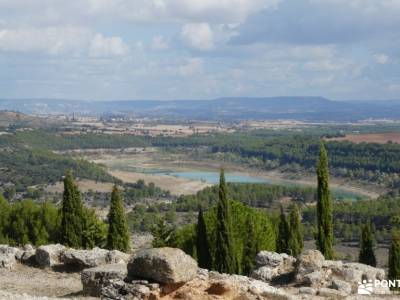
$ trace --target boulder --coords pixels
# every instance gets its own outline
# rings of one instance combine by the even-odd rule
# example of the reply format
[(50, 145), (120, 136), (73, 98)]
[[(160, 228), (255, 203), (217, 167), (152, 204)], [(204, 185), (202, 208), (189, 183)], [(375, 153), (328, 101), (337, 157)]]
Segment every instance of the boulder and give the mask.
[(160, 283), (169, 284), (178, 284), (187, 282), (191, 280), (196, 276), (198, 268), (196, 261), (180, 249), (170, 248), (156, 248), (139, 251), (128, 264), (128, 276), (134, 278), (143, 278)]
[(83, 286), (83, 292), (88, 295), (96, 297), (100, 297), (103, 286), (108, 286), (111, 280), (117, 280), (122, 281), (127, 275), (127, 266), (124, 264), (110, 264), (97, 267), (86, 269), (82, 271), (81, 275), (81, 279)]
[(267, 282), (273, 281), (272, 280), (273, 278), (277, 276), (277, 274), (276, 270), (266, 266), (265, 267), (261, 267), (255, 270), (251, 273), (251, 277), (255, 279), (260, 280)]
[(309, 287), (319, 287), (324, 285), (326, 278), (325, 274), (323, 272), (319, 271), (316, 271), (309, 273), (300, 278), (297, 278), (297, 282), (301, 282), (302, 285)]
[(61, 257), (66, 248), (63, 245), (59, 244), (52, 244), (54, 245), (39, 246), (41, 247), (37, 248), (35, 257), (38, 265), (43, 268), (57, 266), (62, 264)]
[(106, 262), (109, 263), (128, 263), (130, 258), (130, 255), (117, 250), (111, 250), (113, 251), (109, 251), (106, 257)]
[(343, 264), (343, 270), (354, 270), (359, 272), (356, 274), (361, 274), (362, 279), (358, 277), (354, 278), (347, 278), (347, 280), (358, 281), (362, 280), (360, 279), (374, 280), (376, 279), (381, 280), (385, 279), (385, 271), (382, 269), (377, 268), (363, 264), (359, 263), (345, 263), (347, 264)]
[(134, 300), (151, 299), (156, 300), (160, 299), (160, 290), (158, 284), (153, 284), (143, 280), (137, 280), (130, 282), (126, 282), (122, 280), (118, 279), (111, 279), (101, 288), (101, 292), (99, 297), (102, 299), (114, 300)]
[(296, 259), (293, 257), (286, 254), (280, 254), (273, 252), (266, 251), (262, 251), (258, 253), (255, 259), (257, 269), (252, 272), (251, 277), (260, 280), (268, 282), (281, 275), (290, 273), (294, 271), (295, 267)]
[(305, 250), (300, 256), (297, 262), (297, 274), (304, 275), (316, 271), (320, 270), (323, 266), (325, 260), (324, 257), (320, 251), (316, 250)]
[(281, 267), (279, 266), (286, 265), (292, 267), (296, 261), (295, 257), (290, 256), (285, 253), (281, 253), (281, 254), (274, 252), (266, 251), (262, 251), (257, 254), (257, 255), (255, 259), (256, 265), (256, 267), (264, 267), (264, 266), (272, 268)]
[(36, 250), (31, 250), (29, 251), (23, 251), (22, 255), (20, 259), (21, 263), (29, 265), (33, 265), (36, 264)]
[(347, 294), (351, 294), (353, 289), (351, 284), (345, 281), (337, 279), (333, 279), (330, 288), (338, 290)]
[(16, 262), (16, 256), (19, 252), (20, 250), (17, 248), (11, 247), (7, 245), (0, 245), (0, 268), (2, 268), (11, 269)]
[(104, 249), (96, 248), (89, 250), (81, 250), (69, 249), (64, 251), (61, 256), (61, 260), (64, 264), (83, 269), (86, 268), (90, 268), (100, 266), (108, 263), (108, 259), (109, 251)]

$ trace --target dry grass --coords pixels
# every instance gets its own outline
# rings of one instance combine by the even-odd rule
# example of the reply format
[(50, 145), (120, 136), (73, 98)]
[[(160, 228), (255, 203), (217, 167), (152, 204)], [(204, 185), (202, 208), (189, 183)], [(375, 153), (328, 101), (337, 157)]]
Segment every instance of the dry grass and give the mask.
[(172, 176), (152, 174), (147, 174), (131, 172), (121, 171), (111, 171), (110, 174), (121, 180), (125, 182), (135, 182), (140, 179), (143, 179), (147, 184), (153, 182), (157, 186), (164, 190), (168, 190), (174, 195), (189, 194), (193, 194), (200, 190), (212, 185), (210, 184), (199, 181), (194, 181), (187, 179), (179, 178)]
[[(97, 182), (90, 180), (80, 180), (76, 182), (81, 192), (87, 192), (91, 190), (95, 192), (107, 193), (112, 191), (113, 184), (111, 183)], [(47, 192), (52, 193), (62, 193), (64, 188), (63, 186), (63, 182), (59, 182), (54, 185), (49, 186), (46, 188)]]

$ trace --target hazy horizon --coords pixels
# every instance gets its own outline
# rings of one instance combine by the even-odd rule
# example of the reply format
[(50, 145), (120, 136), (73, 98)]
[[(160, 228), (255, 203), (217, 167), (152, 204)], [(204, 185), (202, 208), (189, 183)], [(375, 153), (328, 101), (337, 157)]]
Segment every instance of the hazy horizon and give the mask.
[(143, 99), (138, 98), (138, 99), (84, 99), (62, 98), (47, 98), (43, 97), (33, 98), (20, 98), (0, 97), (0, 101), (4, 100), (9, 101), (9, 100), (22, 101), (65, 101), (88, 102), (126, 102), (133, 101), (131, 102), (150, 101), (159, 102), (180, 101), (216, 101), (224, 99), (238, 100), (242, 99), (246, 99), (255, 100), (260, 99), (271, 100), (283, 98), (289, 98), (294, 100), (298, 99), (307, 98), (317, 98), (335, 102), (375, 102), (373, 101), (382, 102), (400, 102), (400, 97), (391, 99), (335, 99), (329, 98), (322, 96), (310, 96), (306, 95), (294, 96), (290, 95), (282, 96), (256, 96), (252, 97), (243, 95), (244, 96), (224, 96), (216, 98), (212, 98), (196, 99), (192, 98), (162, 99), (155, 99), (151, 98), (147, 99), (143, 98)]
[(33, 98), (106, 100), (110, 99), (133, 100), (148, 99), (163, 100), (178, 99), (213, 99), (223, 97), (269, 97), (293, 95), (320, 96), (338, 101), (350, 99), (363, 100), (397, 100), (400, 90), (400, 31), (400, 2), (391, 0), (300, 0), (295, 2), (287, 0), (223, 0), (218, 2), (206, 0), (133, 0), (79, 0), (71, 2), (39, 0), (34, 2), (26, 0), (2, 0), (0, 6), (0, 98), (19, 99)]

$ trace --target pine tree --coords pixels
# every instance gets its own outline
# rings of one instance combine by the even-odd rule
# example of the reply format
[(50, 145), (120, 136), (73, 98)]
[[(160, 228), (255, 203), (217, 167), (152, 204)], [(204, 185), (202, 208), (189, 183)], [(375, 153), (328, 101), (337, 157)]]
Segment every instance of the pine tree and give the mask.
[(285, 213), (282, 206), (281, 205), (280, 212), (280, 217), (278, 229), (277, 250), (278, 253), (285, 253), (290, 254), (289, 244), (290, 236), (289, 224), (288, 224)]
[(217, 221), (216, 232), (217, 236), (216, 241), (215, 266), (218, 272), (223, 273), (233, 274), (237, 272), (238, 268), (236, 254), (234, 248), (234, 244), (232, 230), (232, 226), (230, 212), (230, 204), (227, 198), (227, 189), (225, 181), (224, 171), (225, 170), (221, 169), (220, 177), (219, 190), (219, 199), (217, 207)]
[(245, 239), (244, 250), (243, 248), (242, 266), (243, 274), (249, 276), (252, 271), (254, 268), (254, 262), (258, 251), (257, 242), (257, 238), (255, 235), (255, 231), (253, 219), (251, 214), (248, 214), (246, 221), (246, 225), (247, 233)]
[(202, 209), (201, 207), (199, 210), (198, 216), (198, 220), (196, 230), (197, 230), (196, 239), (196, 246), (198, 262), (199, 267), (210, 270), (212, 266), (212, 259), (210, 251), (210, 245), (208, 239), (207, 230)]
[(376, 267), (376, 259), (374, 251), (374, 242), (371, 224), (370, 223), (365, 225), (362, 227), (361, 242), (359, 256), (359, 262), (365, 264), (375, 267)]
[(161, 217), (156, 220), (154, 224), (151, 228), (151, 233), (153, 237), (152, 246), (155, 248), (163, 247), (167, 247), (171, 245), (173, 242), (175, 230), (174, 226), (171, 225), (166, 222), (165, 218)]
[(9, 223), (10, 206), (7, 200), (0, 193), (0, 244), (7, 244), (8, 242), (8, 233), (7, 231)]
[(290, 236), (289, 243), (290, 255), (297, 257), (302, 251), (304, 246), (300, 213), (298, 209), (298, 206), (294, 203), (292, 206), (289, 216), (289, 220)]
[(102, 248), (106, 247), (107, 237), (107, 225), (103, 221), (98, 219), (94, 210), (84, 207), (84, 229), (82, 235), (82, 240), (83, 248), (91, 249), (97, 246)]
[(75, 183), (73, 178), (72, 171), (68, 170), (66, 175), (64, 179), (64, 189), (62, 206), (61, 215), (62, 213), (61, 226), (61, 241), (64, 245), (75, 248), (82, 248), (82, 237), (84, 220), (83, 211), (83, 206), (81, 200), (79, 191)]
[(111, 198), (110, 210), (108, 216), (108, 222), (109, 226), (107, 238), (107, 248), (111, 250), (117, 250), (126, 252), (130, 249), (129, 242), (129, 232), (126, 217), (124, 211), (123, 203), (121, 195), (119, 190), (117, 186), (114, 186), (112, 193)]
[(393, 280), (398, 280), (400, 277), (400, 232), (397, 228), (392, 231), (392, 237), (391, 246), (389, 250), (389, 268), (388, 279)]
[(332, 202), (329, 187), (329, 178), (328, 159), (328, 155), (323, 142), (321, 142), (320, 149), (320, 154), (319, 161), (317, 167), (317, 177), (318, 181), (317, 194), (317, 232), (316, 243), (317, 247), (325, 257), (325, 259), (333, 259), (333, 223)]

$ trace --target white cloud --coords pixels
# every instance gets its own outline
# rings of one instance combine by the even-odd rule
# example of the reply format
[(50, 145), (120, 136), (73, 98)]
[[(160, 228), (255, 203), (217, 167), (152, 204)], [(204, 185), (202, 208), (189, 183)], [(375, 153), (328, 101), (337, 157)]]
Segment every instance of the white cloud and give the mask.
[(70, 27), (65, 27), (34, 28), (12, 29), (6, 29), (0, 30), (0, 51), (13, 52), (24, 52), (43, 53), (49, 55), (65, 55), (63, 54), (75, 55), (88, 54), (92, 56), (109, 56), (126, 55), (129, 50), (120, 37), (104, 37), (100, 34), (93, 33), (91, 29), (84, 27)]
[(183, 76), (190, 76), (204, 72), (203, 71), (203, 60), (200, 58), (189, 58), (191, 59), (187, 59), (186, 63), (183, 65), (179, 67), (179, 74)]
[(128, 54), (129, 50), (128, 46), (126, 45), (120, 37), (109, 37), (111, 38), (104, 37), (100, 34), (96, 34), (92, 40), (90, 46), (89, 51), (89, 55), (95, 57), (123, 56)]
[(214, 46), (214, 35), (212, 30), (208, 23), (190, 23), (192, 24), (187, 24), (183, 26), (181, 33), (182, 38), (186, 45), (195, 49), (200, 50), (211, 50)]
[(375, 54), (374, 57), (376, 63), (384, 65), (388, 63), (390, 60), (388, 55), (382, 53), (380, 54)]
[(93, 14), (113, 14), (123, 18), (135, 21), (148, 21), (152, 22), (167, 21), (196, 22), (227, 23), (238, 22), (242, 22), (251, 14), (267, 8), (274, 8), (283, 0), (221, 0), (217, 1), (213, 0), (121, 0), (88, 0), (89, 6), (88, 11)]
[(164, 50), (169, 48), (168, 42), (167, 42), (163, 36), (156, 36), (154, 37), (153, 38), (152, 43), (151, 45), (152, 49), (157, 50)]
[(53, 55), (72, 52), (75, 53), (82, 51), (82, 47), (91, 36), (91, 31), (85, 28), (75, 27), (51, 27), (53, 28), (35, 29), (6, 29), (0, 30), (0, 50), (18, 52), (42, 52)]

